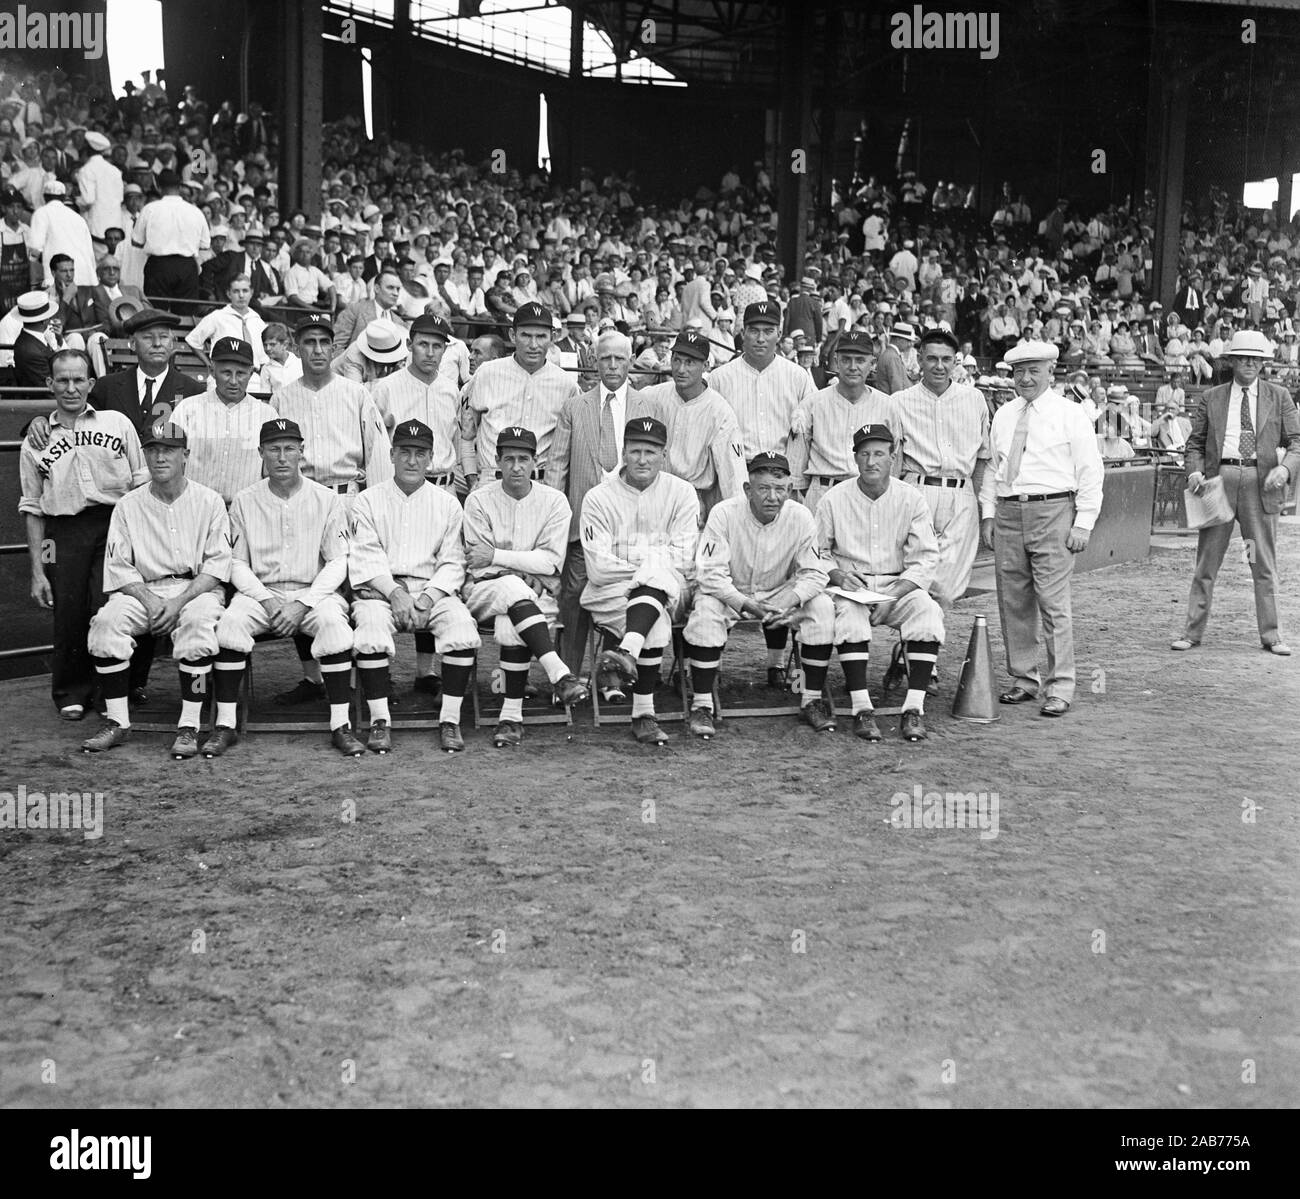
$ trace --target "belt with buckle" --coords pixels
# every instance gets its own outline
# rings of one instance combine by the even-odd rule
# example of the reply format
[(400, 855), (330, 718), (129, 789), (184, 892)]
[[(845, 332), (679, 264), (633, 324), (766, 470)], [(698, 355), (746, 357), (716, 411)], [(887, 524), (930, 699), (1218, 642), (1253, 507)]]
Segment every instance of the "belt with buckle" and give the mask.
[(1041, 502), (1073, 498), (1074, 492), (1059, 492), (1057, 493), (1035, 494), (1027, 494), (1023, 493), (1007, 496), (999, 497), (999, 499), (1018, 502)]
[(917, 472), (906, 472), (904, 476), (910, 475), (925, 485), (930, 485), (943, 487), (956, 488), (967, 486), (967, 480), (963, 477), (939, 476), (925, 476)]
[(435, 485), (453, 484), (455, 479), (454, 472), (445, 472), (434, 475), (426, 475), (426, 481)]
[(355, 480), (344, 483), (333, 485), (332, 490), (339, 494), (344, 495), (351, 494), (351, 488), (355, 486), (360, 490), (360, 484)]
[(827, 487), (832, 487), (848, 478), (850, 476), (837, 477), (819, 476), (815, 476), (815, 480), (821, 485)]
[(1249, 466), (1255, 466), (1257, 463), (1257, 459), (1225, 458), (1220, 458), (1220, 465)]

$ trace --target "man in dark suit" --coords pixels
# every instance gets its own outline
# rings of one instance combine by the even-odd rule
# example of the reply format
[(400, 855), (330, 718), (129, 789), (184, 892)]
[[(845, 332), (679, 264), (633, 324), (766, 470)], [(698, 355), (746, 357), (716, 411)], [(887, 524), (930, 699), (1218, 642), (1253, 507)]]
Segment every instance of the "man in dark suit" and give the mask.
[(566, 399), (560, 411), (546, 466), (546, 482), (567, 496), (572, 512), (566, 557), (562, 570), (558, 600), (559, 613), (564, 630), (561, 654), (571, 673), (580, 674), (592, 623), (580, 601), (588, 578), (580, 533), (581, 504), (588, 491), (618, 471), (622, 461), (622, 436), (628, 421), (644, 416), (659, 417), (655, 402), (627, 385), (632, 361), (630, 342), (624, 336), (611, 332), (601, 337), (596, 349), (597, 387)]
[(50, 362), (54, 351), (46, 340), (46, 331), (60, 309), (48, 292), (34, 291), (20, 296), (18, 302), (18, 314), (23, 326), (13, 345), (15, 385), (22, 387), (46, 389), (51, 375)]
[(92, 320), (92, 324), (103, 325), (111, 337), (122, 337), (124, 333), (122, 307), (114, 302), (124, 298), (134, 302), (137, 312), (149, 307), (140, 289), (131, 285), (120, 285), (121, 267), (117, 259), (108, 255), (100, 257), (97, 267), (98, 284), (86, 290), (89, 296)]
[(335, 328), (333, 350), (336, 356), (346, 350), (371, 321), (380, 320), (393, 324), (399, 331), (407, 329), (407, 323), (399, 314), (396, 308), (402, 289), (400, 277), (395, 271), (385, 269), (376, 278), (374, 288), (374, 298), (355, 302), (344, 308), (338, 316)]
[(1198, 402), (1186, 448), (1187, 484), (1194, 494), (1202, 494), (1208, 481), (1218, 477), (1236, 519), (1199, 530), (1196, 562), (1190, 592), (1185, 633), (1170, 644), (1173, 650), (1188, 650), (1200, 645), (1211, 608), (1214, 583), (1236, 523), (1240, 526), (1254, 583), (1257, 626), (1263, 649), (1284, 657), (1292, 652), (1282, 639), (1278, 620), (1275, 575), (1275, 544), (1278, 514), (1290, 483), (1300, 469), (1300, 414), (1286, 389), (1258, 379), (1263, 363), (1273, 357), (1267, 337), (1254, 330), (1236, 332), (1224, 353), (1233, 373), (1232, 382), (1204, 390)]
[(1194, 271), (1188, 279), (1187, 284), (1176, 293), (1170, 305), (1170, 312), (1177, 312), (1189, 327), (1193, 327), (1204, 320), (1205, 299), (1203, 289), (1203, 277), (1199, 271)]

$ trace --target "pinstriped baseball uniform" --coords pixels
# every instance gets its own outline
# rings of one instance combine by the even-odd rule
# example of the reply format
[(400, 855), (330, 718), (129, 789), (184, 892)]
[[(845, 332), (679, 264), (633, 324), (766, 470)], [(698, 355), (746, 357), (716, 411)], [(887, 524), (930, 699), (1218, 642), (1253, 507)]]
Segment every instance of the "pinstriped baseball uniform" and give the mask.
[(262, 475), (262, 463), (259, 451), (259, 438), (262, 425), (276, 418), (277, 413), (268, 403), (247, 395), (237, 404), (227, 405), (213, 392), (204, 392), (181, 400), (174, 409), (171, 420), (186, 431), (190, 452), (186, 472), (187, 478), (216, 490), (228, 506), (240, 491), (256, 482)]
[(700, 395), (688, 401), (681, 397), (674, 382), (670, 380), (641, 390), (640, 397), (653, 403), (668, 432), (665, 469), (702, 492), (714, 491), (722, 500), (738, 495), (747, 476), (743, 442), (734, 411), (724, 397), (711, 387), (706, 387)]
[(742, 495), (716, 504), (708, 519), (696, 553), (697, 590), (685, 632), (687, 644), (708, 647), (725, 645), (728, 632), (740, 618), (738, 609), (748, 597), (769, 602), (788, 590), (804, 609), (800, 637), (806, 644), (827, 645), (833, 638), (834, 612), (830, 597), (823, 594), (828, 582), (827, 569), (817, 550), (815, 522), (812, 513), (795, 499), (786, 501), (772, 522), (763, 525), (753, 514), (747, 497)]
[(493, 619), (499, 645), (524, 645), (506, 611), (520, 600), (532, 600), (552, 624), (556, 617), (560, 572), (567, 550), (571, 512), (567, 499), (560, 491), (534, 480), (528, 494), (517, 500), (506, 493), (500, 479), (475, 490), (465, 499), (463, 540), (467, 549), (477, 544), (494, 546), (493, 564), (480, 571), (471, 571), (464, 595), (468, 609), (479, 624)]
[(432, 384), (425, 385), (409, 368), (404, 368), (372, 384), (372, 393), (375, 403), (388, 426), (393, 427), (406, 421), (417, 420), (427, 425), (434, 435), (435, 442), (428, 474), (438, 476), (453, 474), (459, 461), (460, 420), (461, 402), (457, 388), (442, 375), (437, 376)]
[(918, 587), (893, 603), (867, 606), (835, 596), (835, 643), (870, 641), (872, 625), (884, 624), (900, 630), (905, 640), (941, 642), (944, 638), (942, 610), (928, 593), (939, 558), (937, 539), (932, 526), (929, 507), (919, 487), (891, 478), (885, 491), (876, 501), (864, 494), (856, 478), (839, 483), (823, 496), (815, 515), (818, 548), (827, 566), (859, 573), (873, 589), (901, 578), (914, 582)]
[[(735, 412), (744, 442), (744, 456), (747, 461), (760, 451), (769, 450), (785, 453), (798, 408), (813, 395), (815, 388), (810, 373), (791, 362), (778, 356), (762, 371), (756, 370), (742, 355), (711, 371), (708, 377), (709, 386), (723, 395)], [(794, 473), (791, 484), (797, 489), (804, 487), (802, 477)]]
[(332, 375), (328, 385), (314, 392), (303, 378), (296, 379), (271, 395), (271, 405), (278, 415), (297, 422), (304, 437), (302, 474), (327, 487), (355, 491), (361, 482), (371, 487), (393, 478), (389, 439), (380, 414), (368, 390), (363, 385)]
[(868, 385), (856, 401), (850, 401), (840, 391), (838, 381), (814, 392), (797, 416), (787, 455), (793, 476), (805, 475), (808, 485), (805, 503), (814, 512), (822, 495), (838, 482), (858, 476), (852, 443), (854, 433), (867, 424), (882, 423), (893, 429), (893, 404), (889, 395)]
[(251, 652), (254, 637), (271, 629), (263, 604), (268, 599), (294, 599), (310, 609), (300, 628), (313, 639), (313, 656), (318, 657), (350, 651), (353, 639), (340, 589), (346, 578), (348, 542), (345, 503), (336, 493), (304, 477), (298, 490), (286, 500), (272, 492), (269, 480), (262, 479), (239, 493), (230, 507), (232, 542), (232, 581), (238, 590), (217, 626), (220, 647), (246, 653)]
[(360, 653), (394, 653), (394, 622), (387, 598), (401, 584), (414, 596), (442, 592), (428, 613), (428, 625), (436, 637), (438, 652), (479, 647), (481, 643), (476, 624), (458, 596), (465, 579), (465, 557), (462, 541), (463, 513), (456, 499), (440, 488), (425, 482), (408, 497), (393, 480), (362, 492), (352, 507), (348, 572), (353, 588), (365, 587), (385, 597), (381, 600), (364, 597), (354, 600), (355, 648)]
[[(117, 660), (130, 659), (137, 636), (148, 630), (148, 616), (141, 602), (119, 590), (131, 584), (144, 583), (160, 598), (169, 599), (185, 590), (189, 581), (203, 573), (227, 583), (231, 572), (230, 527), (225, 504), (216, 491), (189, 480), (184, 490), (171, 505), (154, 496), (151, 483), (127, 494), (116, 505), (110, 522), (104, 564), (104, 590), (111, 596), (92, 620), (87, 643), (92, 656)], [(174, 657), (191, 662), (217, 653), (216, 625), (223, 609), (221, 591), (209, 591), (190, 600), (182, 610), (173, 638)]]
[(498, 435), (507, 426), (521, 426), (532, 431), (537, 439), (537, 469), (544, 472), (559, 413), (565, 401), (578, 393), (577, 378), (548, 361), (531, 375), (511, 356), (483, 363), (465, 386), (461, 428), (461, 461), (466, 474), (479, 475), (479, 486), (492, 481)]
[[(940, 559), (929, 591), (943, 605), (959, 599), (968, 587), (979, 543), (979, 503), (973, 478), (978, 461), (990, 459), (990, 415), (982, 394), (972, 387), (952, 383), (940, 397), (922, 382), (890, 396), (896, 412), (890, 426), (898, 439), (903, 479), (920, 486), (931, 509), (932, 521), (938, 539)], [(925, 478), (960, 479), (960, 486), (924, 483)]]

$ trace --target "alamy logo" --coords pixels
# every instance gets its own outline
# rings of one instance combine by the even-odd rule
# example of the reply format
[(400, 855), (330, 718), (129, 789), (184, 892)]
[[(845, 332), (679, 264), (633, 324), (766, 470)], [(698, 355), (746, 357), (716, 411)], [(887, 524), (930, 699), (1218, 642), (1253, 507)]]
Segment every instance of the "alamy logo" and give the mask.
[(924, 792), (921, 784), (915, 784), (911, 795), (899, 791), (891, 797), (889, 823), (895, 829), (979, 829), (979, 840), (993, 840), (998, 836), (1000, 799), (998, 792)]
[(105, 14), (101, 12), (28, 12), (26, 5), (19, 4), (15, 12), (0, 12), (0, 50), (81, 49), (86, 60), (97, 60), (103, 56), (105, 47)]
[(82, 1136), (75, 1127), (69, 1136), (58, 1136), (51, 1139), (50, 1146), (53, 1151), (50, 1157), (50, 1170), (130, 1170), (134, 1179), (145, 1180), (151, 1177), (151, 1136)]
[(978, 49), (982, 60), (996, 59), (999, 52), (999, 14), (986, 12), (925, 12), (919, 3), (909, 11), (894, 12), (891, 17), (891, 46), (896, 49), (936, 49), (959, 50)]
[(0, 791), (0, 830), (82, 830), (84, 840), (98, 839), (103, 836), (104, 813), (104, 793), (52, 792), (29, 792), (24, 784), (20, 784), (16, 792)]

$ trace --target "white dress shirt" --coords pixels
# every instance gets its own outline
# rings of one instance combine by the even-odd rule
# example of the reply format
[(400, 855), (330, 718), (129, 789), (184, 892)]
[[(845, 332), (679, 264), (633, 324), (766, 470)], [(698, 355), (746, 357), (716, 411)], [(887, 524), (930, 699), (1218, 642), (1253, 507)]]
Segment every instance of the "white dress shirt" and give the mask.
[(1242, 387), (1235, 382), (1232, 384), (1220, 457), (1227, 458), (1240, 457), (1240, 441), (1241, 407), (1244, 393), (1248, 402), (1252, 428), (1258, 433), (1257, 415), (1257, 384), (1253, 384), (1243, 392)]

